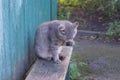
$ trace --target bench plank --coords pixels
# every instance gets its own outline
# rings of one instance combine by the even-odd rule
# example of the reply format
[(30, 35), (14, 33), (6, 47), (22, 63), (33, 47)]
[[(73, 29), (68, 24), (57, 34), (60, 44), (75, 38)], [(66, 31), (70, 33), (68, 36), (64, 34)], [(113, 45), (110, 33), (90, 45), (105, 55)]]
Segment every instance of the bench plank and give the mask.
[(52, 62), (41, 59), (37, 59), (33, 66), (32, 67), (28, 75), (25, 80), (65, 80), (66, 75), (68, 66), (69, 64), (69, 62), (73, 48), (73, 47), (64, 46), (62, 52), (66, 56), (64, 60), (59, 64), (55, 64), (55, 63), (51, 61)]

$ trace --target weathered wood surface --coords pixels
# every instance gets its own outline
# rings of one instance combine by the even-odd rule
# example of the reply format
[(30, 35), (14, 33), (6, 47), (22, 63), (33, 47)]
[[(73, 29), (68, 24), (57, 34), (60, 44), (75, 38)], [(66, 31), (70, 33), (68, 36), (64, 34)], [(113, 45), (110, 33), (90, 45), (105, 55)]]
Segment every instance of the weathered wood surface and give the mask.
[(34, 59), (33, 47), (34, 43), (34, 37), (36, 29), (40, 24), (44, 22), (49, 21), (56, 18), (57, 2), (57, 0), (0, 0), (0, 80), (23, 80), (26, 70), (28, 70), (29, 66), (33, 63)]
[(32, 67), (28, 75), (25, 80), (65, 80), (65, 75), (66, 77), (67, 70), (69, 63), (69, 62), (73, 48), (71, 47), (64, 46), (63, 51), (62, 49), (62, 54), (63, 52), (65, 56), (66, 56), (64, 60), (59, 64), (55, 64), (55, 63), (51, 61), (51, 62), (44, 60), (40, 59), (38, 60), (37, 58), (37, 60)]

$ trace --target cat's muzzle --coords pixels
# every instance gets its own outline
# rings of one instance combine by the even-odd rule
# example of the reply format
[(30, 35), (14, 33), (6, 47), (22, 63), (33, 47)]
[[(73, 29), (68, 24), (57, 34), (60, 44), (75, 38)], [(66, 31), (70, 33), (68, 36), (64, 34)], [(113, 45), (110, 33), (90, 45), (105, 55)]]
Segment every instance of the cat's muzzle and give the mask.
[(66, 46), (72, 46), (76, 43), (72, 40), (70, 40), (66, 42)]

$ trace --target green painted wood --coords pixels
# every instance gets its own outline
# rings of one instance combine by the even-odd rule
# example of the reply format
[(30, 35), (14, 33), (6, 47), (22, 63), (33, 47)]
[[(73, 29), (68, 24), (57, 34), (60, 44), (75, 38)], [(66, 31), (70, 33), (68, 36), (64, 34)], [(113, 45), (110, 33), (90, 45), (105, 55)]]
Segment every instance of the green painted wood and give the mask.
[[(3, 53), (3, 29), (2, 25), (3, 27), (2, 16), (2, 12), (1, 14), (2, 10), (2, 0), (0, 0), (0, 27), (1, 25), (0, 29), (0, 56), (1, 56), (3, 55), (1, 53)], [(0, 70), (0, 76), (1, 80), (3, 79), (2, 74), (2, 70)], [(0, 57), (0, 65), (2, 65), (2, 58)], [(0, 66), (0, 69), (2, 69), (2, 66)]]
[(70, 80), (70, 66), (69, 64), (68, 68), (65, 80)]
[(57, 19), (57, 0), (51, 0), (50, 7), (51, 5), (51, 20), (56, 19)]
[[(28, 35), (29, 37), (28, 38), (29, 42), (28, 40), (29, 46), (29, 57), (30, 55), (29, 59), (30, 58), (35, 55), (33, 54), (33, 52), (32, 48), (33, 50), (32, 44), (33, 46), (34, 35), (36, 28), (40, 23), (50, 20), (50, 0), (39, 0), (41, 1), (37, 0), (30, 0), (32, 1), (26, 0), (26, 3), (25, 12), (26, 10), (25, 14), (26, 18), (25, 19), (25, 26), (29, 27), (26, 29), (30, 30), (28, 31)], [(29, 61), (31, 62), (32, 62), (32, 61)], [(33, 59), (30, 59), (31, 60)]]
[[(56, 0), (55, 0), (51, 3), (50, 0), (0, 0), (0, 80), (22, 80), (24, 77), (25, 73), (28, 69), (30, 65), (34, 61), (35, 57), (33, 50), (33, 46), (34, 34), (37, 27), (40, 23), (51, 20), (51, 13), (53, 17), (57, 15), (50, 12), (51, 8), (50, 5), (53, 4), (55, 4)], [(54, 11), (53, 9), (52, 11)]]

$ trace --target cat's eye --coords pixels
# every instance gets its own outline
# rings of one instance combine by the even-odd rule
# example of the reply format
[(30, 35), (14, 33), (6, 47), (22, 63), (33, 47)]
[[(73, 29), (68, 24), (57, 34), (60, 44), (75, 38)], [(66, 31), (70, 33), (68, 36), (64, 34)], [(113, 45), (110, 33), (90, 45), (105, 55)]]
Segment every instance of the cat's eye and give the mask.
[(65, 34), (65, 30), (61, 30), (61, 32), (64, 36)]

